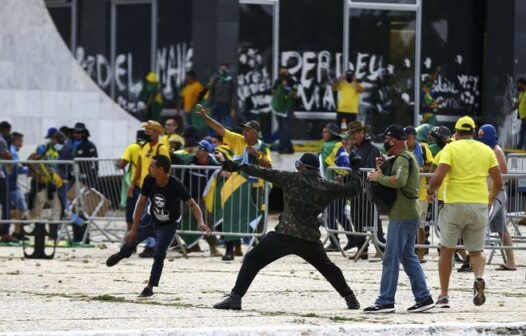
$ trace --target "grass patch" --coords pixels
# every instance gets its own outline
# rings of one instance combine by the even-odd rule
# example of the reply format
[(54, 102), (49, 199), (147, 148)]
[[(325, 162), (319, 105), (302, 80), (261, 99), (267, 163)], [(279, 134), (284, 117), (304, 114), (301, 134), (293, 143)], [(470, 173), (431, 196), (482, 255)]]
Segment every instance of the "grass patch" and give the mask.
[(117, 297), (112, 295), (104, 294), (105, 295), (101, 295), (93, 297), (88, 297), (90, 301), (91, 300), (95, 301), (112, 302), (124, 302), (126, 301), (125, 298), (121, 297)]

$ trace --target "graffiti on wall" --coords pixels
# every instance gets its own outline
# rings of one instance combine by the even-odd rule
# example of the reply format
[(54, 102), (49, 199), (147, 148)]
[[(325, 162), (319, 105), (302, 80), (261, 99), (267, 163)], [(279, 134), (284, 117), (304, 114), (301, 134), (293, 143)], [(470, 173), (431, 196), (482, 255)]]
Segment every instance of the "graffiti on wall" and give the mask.
[[(294, 51), (285, 51), (281, 53), (281, 64), (290, 66), (289, 71), (299, 83), (298, 93), (299, 97), (298, 110), (309, 111), (334, 111), (336, 107), (336, 97), (331, 87), (332, 83), (342, 74), (343, 62), (341, 53), (334, 53), (324, 50), (319, 52), (309, 51), (300, 52)], [(356, 76), (365, 84), (366, 92), (362, 98), (362, 105), (375, 107), (380, 113), (389, 111), (394, 99), (399, 99), (409, 105), (414, 104), (414, 90), (413, 65), (411, 60), (405, 59), (399, 64), (384, 64), (384, 56), (361, 52), (357, 52), (355, 57), (349, 60), (348, 68), (355, 71)], [(436, 79), (433, 88), (441, 113), (446, 114), (464, 113), (479, 109), (480, 87), (479, 75), (458, 74), (451, 79), (441, 72)], [(428, 58), (424, 63), (422, 78), (429, 76), (433, 68), (432, 60)], [(455, 61), (460, 65), (462, 61), (462, 56), (458, 55)]]
[[(112, 62), (105, 56), (101, 54), (92, 55), (86, 54), (84, 48), (80, 46), (76, 49), (75, 55), (77, 62), (96, 83), (101, 88), (109, 94), (112, 80), (115, 82), (116, 102), (123, 108), (129, 112), (139, 116), (144, 109), (144, 103), (141, 99), (141, 95), (145, 86), (145, 79), (146, 74), (135, 74), (133, 70), (134, 55), (130, 53), (116, 55), (114, 62)], [(159, 79), (161, 92), (165, 101), (173, 101), (177, 95), (178, 90), (184, 82), (185, 73), (193, 67), (193, 48), (184, 42), (175, 45), (171, 45), (158, 49), (156, 55), (156, 67), (155, 71)]]
[(265, 114), (271, 111), (270, 105), (271, 99), (270, 93), (272, 80), (272, 70), (271, 63), (265, 62), (262, 54), (259, 49), (246, 46), (241, 46), (238, 51), (238, 66), (239, 72), (237, 78), (237, 89), (238, 105), (241, 112), (248, 112), (254, 114)]

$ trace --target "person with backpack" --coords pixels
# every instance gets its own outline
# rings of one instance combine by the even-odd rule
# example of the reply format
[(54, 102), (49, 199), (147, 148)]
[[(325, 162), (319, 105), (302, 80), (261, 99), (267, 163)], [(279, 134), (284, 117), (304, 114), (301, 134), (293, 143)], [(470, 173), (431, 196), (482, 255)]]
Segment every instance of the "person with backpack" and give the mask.
[(382, 274), (380, 288), (380, 294), (374, 304), (364, 309), (364, 313), (387, 313), (395, 311), (395, 297), (398, 279), (400, 262), (409, 278), (416, 303), (408, 309), (408, 312), (421, 312), (433, 308), (435, 304), (426, 284), (424, 273), (414, 249), (416, 235), (419, 224), (419, 208), (418, 201), (419, 175), (418, 163), (413, 153), (409, 152), (406, 145), (406, 135), (401, 125), (391, 125), (384, 131), (384, 148), (388, 155), (395, 157), (392, 163), (391, 171), (385, 175), (379, 169), (369, 174), (368, 179), (386, 187), (396, 189), (396, 198), (389, 211), (388, 234), (384, 253)]

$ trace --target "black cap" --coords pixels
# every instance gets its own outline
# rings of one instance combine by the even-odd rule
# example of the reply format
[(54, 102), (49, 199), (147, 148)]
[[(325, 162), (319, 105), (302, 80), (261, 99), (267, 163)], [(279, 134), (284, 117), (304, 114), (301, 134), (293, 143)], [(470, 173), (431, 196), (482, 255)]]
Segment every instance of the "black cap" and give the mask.
[(416, 136), (417, 135), (416, 130), (413, 126), (406, 126), (404, 129), (405, 134), (408, 135), (412, 135)]
[(260, 125), (257, 121), (253, 120), (251, 120), (242, 125), (243, 127), (247, 127), (253, 129), (258, 133), (262, 130), (261, 129)]
[(304, 166), (307, 168), (317, 170), (319, 169), (319, 161), (317, 156), (311, 153), (306, 153), (302, 155), (299, 161)]
[(383, 134), (384, 138), (386, 135), (399, 140), (406, 140), (407, 138), (406, 134), (403, 127), (399, 125), (391, 125), (386, 128), (386, 129)]
[(340, 136), (340, 129), (338, 125), (336, 123), (332, 122), (326, 125), (326, 127), (331, 134), (335, 136)]

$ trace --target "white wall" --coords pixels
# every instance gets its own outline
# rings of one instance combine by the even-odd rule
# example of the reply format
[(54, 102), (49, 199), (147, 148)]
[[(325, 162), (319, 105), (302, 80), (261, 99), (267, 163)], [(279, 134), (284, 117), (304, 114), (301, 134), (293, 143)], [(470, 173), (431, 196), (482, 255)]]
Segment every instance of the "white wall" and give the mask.
[(73, 126), (76, 121), (84, 122), (91, 133), (91, 140), (97, 145), (100, 157), (118, 157), (126, 145), (133, 141), (139, 122), (118, 106), (102, 91), (97, 86), (79, 66), (73, 57), (57, 31), (42, 0), (0, 0), (0, 120), (8, 120), (13, 126), (13, 130), (23, 133), (25, 137), (25, 147), (22, 154), (27, 154), (42, 142), (48, 127)]

